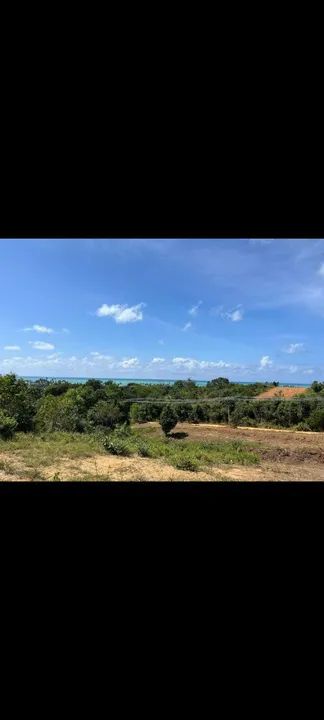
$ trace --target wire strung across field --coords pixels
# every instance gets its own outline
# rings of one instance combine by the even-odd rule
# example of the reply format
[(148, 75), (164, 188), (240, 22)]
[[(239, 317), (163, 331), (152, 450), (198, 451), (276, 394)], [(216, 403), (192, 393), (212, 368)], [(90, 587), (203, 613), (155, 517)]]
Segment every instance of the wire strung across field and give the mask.
[(215, 402), (230, 402), (234, 401), (236, 402), (240, 401), (257, 402), (276, 402), (284, 400), (290, 403), (310, 402), (324, 403), (324, 397), (319, 398), (315, 397), (311, 397), (285, 398), (281, 396), (265, 398), (235, 396), (229, 397), (198, 398), (190, 399), (168, 399), (137, 398), (121, 399), (115, 398), (107, 401), (113, 402), (117, 401), (121, 403), (131, 403), (162, 404), (199, 404)]

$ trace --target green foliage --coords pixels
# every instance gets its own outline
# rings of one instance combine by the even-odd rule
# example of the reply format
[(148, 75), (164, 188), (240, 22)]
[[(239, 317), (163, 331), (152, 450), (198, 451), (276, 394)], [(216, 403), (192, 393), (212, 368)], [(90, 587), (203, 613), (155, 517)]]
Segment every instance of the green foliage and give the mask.
[(87, 420), (91, 427), (99, 426), (112, 429), (128, 420), (127, 412), (125, 412), (125, 404), (124, 406), (115, 402), (108, 402), (100, 399), (87, 413)]
[(140, 410), (140, 405), (137, 403), (132, 403), (130, 409), (130, 422), (133, 424), (140, 422), (139, 418)]
[(296, 429), (298, 431), (310, 431), (311, 428), (310, 428), (309, 424), (303, 421), (297, 424)]
[(69, 390), (71, 384), (66, 381), (57, 381), (47, 385), (47, 387), (45, 387), (45, 395), (48, 395), (59, 396), (65, 393)]
[(152, 455), (149, 445), (147, 443), (139, 441), (141, 442), (138, 443), (137, 450), (138, 454), (142, 457), (151, 457)]
[[(222, 423), (238, 425), (290, 428), (308, 421), (313, 412), (323, 407), (324, 383), (316, 381), (305, 395), (287, 400), (281, 397), (258, 400), (258, 393), (278, 383), (256, 383), (245, 385), (229, 382), (227, 378), (217, 378), (207, 383), (205, 387), (198, 386), (191, 379), (178, 381), (173, 384), (143, 384), (131, 383), (123, 387), (112, 381), (102, 382), (93, 378), (85, 383), (72, 384), (67, 381), (52, 381), (41, 379), (34, 382), (27, 382), (13, 374), (0, 376), (0, 410), (15, 420), (17, 432), (24, 431), (52, 432), (59, 431), (83, 433), (89, 431), (99, 435), (124, 423), (143, 423), (170, 418), (165, 426), (167, 435), (174, 427), (177, 421), (198, 423), (205, 422)], [(319, 423), (318, 415), (313, 422)]]
[(130, 456), (130, 449), (128, 445), (127, 440), (123, 439), (123, 438), (112, 435), (108, 435), (103, 442), (103, 447), (109, 454), (121, 456)]
[[(249, 442), (240, 441), (206, 442), (179, 440), (154, 436), (141, 430), (131, 431), (127, 445), (131, 454), (138, 454), (144, 457), (159, 458), (179, 469), (190, 470), (198, 470), (213, 464), (239, 464), (248, 465), (258, 463), (258, 456), (254, 450), (254, 445)], [(143, 455), (141, 448), (145, 447)]]
[(0, 437), (3, 439), (7, 439), (12, 438), (17, 427), (17, 423), (16, 420), (8, 415), (4, 411), (0, 410)]
[(316, 381), (314, 381), (311, 386), (311, 390), (316, 393), (318, 393), (324, 390), (324, 383)]
[(27, 431), (33, 429), (33, 422), (37, 401), (35, 395), (30, 387), (24, 380), (17, 378), (15, 374), (8, 374), (10, 375), (0, 376), (0, 408), (10, 416), (16, 420), (18, 430)]
[(318, 408), (311, 413), (307, 421), (309, 426), (312, 431), (324, 431), (324, 408)]
[(199, 469), (199, 462), (189, 457), (181, 456), (180, 457), (176, 459), (174, 464), (176, 468), (183, 470), (195, 472)]
[(165, 405), (162, 410), (159, 421), (163, 431), (167, 436), (176, 425), (178, 421), (178, 417), (172, 405)]
[(198, 404), (192, 406), (188, 420), (193, 423), (197, 423), (206, 422), (207, 419), (208, 421), (208, 415), (204, 406)]

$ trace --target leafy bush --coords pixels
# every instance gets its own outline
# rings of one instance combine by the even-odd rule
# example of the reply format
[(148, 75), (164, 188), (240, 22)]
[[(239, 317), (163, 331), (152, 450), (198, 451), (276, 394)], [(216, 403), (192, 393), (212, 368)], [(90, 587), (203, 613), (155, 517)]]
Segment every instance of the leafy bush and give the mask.
[(12, 437), (17, 427), (17, 423), (15, 419), (11, 417), (1, 410), (0, 411), (0, 437), (3, 439), (8, 439)]
[(36, 429), (41, 432), (63, 431), (72, 432), (83, 432), (86, 424), (83, 415), (83, 407), (81, 398), (79, 398), (76, 390), (70, 390), (62, 396), (47, 395), (40, 401), (35, 419)]
[(4, 376), (0, 376), (0, 407), (5, 413), (16, 420), (17, 424), (17, 430), (27, 431), (33, 429), (33, 422), (37, 404), (37, 397), (30, 386), (23, 380), (19, 378), (14, 374), (9, 374)]
[(314, 381), (311, 386), (311, 390), (316, 393), (317, 393), (321, 392), (324, 388), (324, 383), (318, 382), (319, 381)]
[(132, 403), (130, 409), (130, 422), (134, 424), (140, 422), (139, 418), (138, 420), (140, 413), (140, 405), (137, 403)]
[(152, 457), (152, 453), (148, 445), (149, 444), (143, 443), (145, 442), (140, 442), (138, 445), (138, 454), (142, 457)]
[(165, 405), (162, 410), (159, 421), (162, 429), (165, 435), (168, 435), (171, 431), (176, 425), (178, 421), (178, 417), (174, 409), (171, 405)]
[(122, 439), (122, 438), (111, 435), (111, 436), (108, 435), (103, 441), (103, 446), (106, 451), (110, 454), (120, 456), (130, 456), (130, 449), (128, 445), (126, 440)]
[(174, 465), (177, 469), (185, 470), (195, 472), (199, 469), (199, 465), (197, 461), (191, 458), (183, 456), (184, 457), (180, 457), (175, 460)]
[(322, 409), (318, 408), (311, 413), (308, 419), (308, 424), (309, 426), (312, 431), (323, 431), (324, 429), (324, 409)]
[(298, 431), (310, 431), (311, 428), (310, 428), (309, 424), (303, 421), (297, 424), (296, 429)]
[(201, 422), (205, 422), (208, 417), (206, 413), (205, 408), (201, 405), (197, 404), (199, 405), (194, 405), (191, 410), (189, 417), (189, 422), (197, 424)]
[(45, 389), (45, 395), (49, 395), (58, 396), (65, 394), (69, 389), (71, 384), (66, 381), (56, 381), (58, 382), (50, 383)]
[(112, 429), (116, 427), (119, 424), (125, 422), (125, 413), (117, 403), (108, 402), (100, 399), (87, 413), (87, 419), (91, 426), (100, 426)]

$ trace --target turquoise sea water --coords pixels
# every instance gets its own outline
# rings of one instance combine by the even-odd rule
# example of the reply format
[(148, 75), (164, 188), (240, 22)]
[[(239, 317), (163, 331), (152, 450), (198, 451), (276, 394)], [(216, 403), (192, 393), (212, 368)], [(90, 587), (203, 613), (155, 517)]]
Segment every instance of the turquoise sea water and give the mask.
[[(125, 378), (96, 378), (104, 382), (111, 380), (120, 385), (126, 385), (130, 383), (143, 384), (143, 385), (150, 384), (173, 384), (177, 381), (174, 379), (147, 379)], [(77, 384), (78, 383), (84, 384), (90, 378), (64, 377), (36, 376), (22, 376), (22, 378), (28, 381), (34, 382), (40, 379), (47, 379), (53, 381), (66, 381)], [(279, 387), (310, 387), (310, 384), (292, 383), (279, 383)], [(199, 380), (195, 380), (196, 386), (205, 386), (208, 381)], [(247, 385), (251, 384), (251, 383), (243, 381), (238, 384)]]

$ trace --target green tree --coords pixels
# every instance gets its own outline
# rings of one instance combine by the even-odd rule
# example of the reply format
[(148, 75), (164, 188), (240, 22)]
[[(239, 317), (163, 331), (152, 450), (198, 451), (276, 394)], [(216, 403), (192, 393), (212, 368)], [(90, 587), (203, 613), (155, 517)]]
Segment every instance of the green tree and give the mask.
[(177, 414), (172, 406), (169, 404), (164, 406), (161, 412), (159, 421), (162, 429), (166, 437), (176, 425), (178, 420)]
[(12, 437), (17, 427), (17, 423), (15, 419), (11, 417), (6, 413), (0, 409), (0, 437), (3, 439), (8, 439)]
[(17, 430), (28, 431), (33, 429), (33, 424), (37, 406), (37, 397), (33, 391), (31, 385), (22, 379), (18, 378), (15, 374), (10, 374), (0, 377), (0, 405), (1, 409), (16, 420), (17, 424)]
[(324, 388), (324, 383), (318, 382), (319, 381), (314, 381), (311, 386), (311, 390), (316, 393), (317, 393), (321, 392)]
[(98, 426), (112, 429), (119, 425), (129, 421), (128, 409), (126, 403), (122, 404), (114, 403), (100, 400), (87, 412), (87, 419), (91, 426), (94, 427)]

